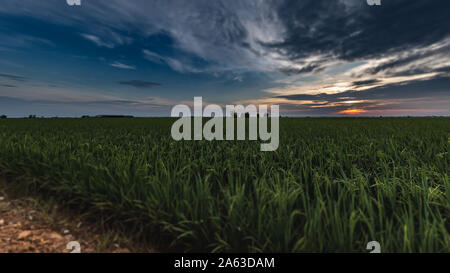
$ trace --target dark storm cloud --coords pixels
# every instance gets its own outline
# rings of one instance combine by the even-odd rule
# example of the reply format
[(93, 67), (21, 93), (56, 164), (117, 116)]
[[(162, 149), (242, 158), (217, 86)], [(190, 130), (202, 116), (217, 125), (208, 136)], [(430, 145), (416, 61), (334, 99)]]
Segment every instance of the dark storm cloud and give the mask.
[(426, 98), (443, 96), (444, 97), (450, 97), (450, 77), (438, 77), (428, 80), (421, 80), (411, 81), (406, 83), (392, 84), (373, 88), (366, 91), (351, 92), (357, 99), (384, 99), (387, 101), (390, 99), (417, 98)]
[(427, 60), (446, 60), (450, 54), (450, 41), (443, 41), (443, 42), (436, 44), (431, 47), (420, 48), (413, 51), (404, 51), (398, 54), (393, 54), (394, 58), (391, 60), (384, 62), (374, 67), (372, 67), (363, 72), (366, 74), (376, 74), (382, 71), (384, 71), (395, 76), (405, 76), (433, 72), (433, 71), (440, 72), (447, 72), (450, 66), (436, 68), (431, 65), (427, 64)]
[(0, 84), (1, 88), (2, 87), (14, 88), (18, 86), (7, 84)]
[(383, 100), (389, 103), (389, 100), (402, 99), (426, 98), (443, 96), (450, 97), (450, 77), (439, 77), (429, 80), (418, 80), (400, 84), (392, 84), (373, 88), (363, 91), (359, 91), (351, 90), (334, 94), (324, 94), (326, 93), (312, 95), (310, 94), (299, 94), (278, 96), (275, 98), (282, 98), (295, 101), (305, 100), (318, 101), (337, 102), (351, 100)]
[(286, 75), (290, 76), (292, 75), (305, 73), (314, 72), (319, 72), (323, 70), (324, 70), (325, 67), (322, 67), (320, 63), (313, 63), (309, 64), (305, 64), (302, 68), (291, 68), (293, 67), (285, 68), (281, 68), (280, 71), (281, 72)]
[[(323, 55), (322, 66), (330, 59), (352, 61), (387, 56), (394, 53), (406, 51), (419, 47), (425, 47), (441, 41), (450, 35), (450, 21), (448, 17), (449, 13), (443, 10), (450, 11), (450, 1), (445, 0), (417, 1), (402, 0), (390, 1), (382, 1), (382, 6), (370, 6), (364, 1), (351, 0), (345, 1), (326, 1), (308, 0), (304, 1), (286, 0), (278, 8), (279, 18), (283, 21), (287, 31), (287, 37), (283, 42), (270, 45), (273, 49), (277, 50), (292, 60), (300, 60), (312, 55)], [(414, 54), (403, 59), (396, 60), (375, 69), (373, 73), (395, 66), (411, 62), (415, 59), (424, 57), (426, 53)]]
[(133, 80), (129, 80), (131, 81), (123, 81), (117, 82), (122, 85), (127, 85), (132, 86), (136, 88), (144, 89), (148, 89), (152, 88), (156, 86), (160, 86), (163, 84), (149, 81)]
[(379, 81), (381, 80), (373, 79), (372, 80), (356, 81), (355, 80), (352, 84), (355, 86), (362, 86), (369, 85), (377, 83), (381, 82)]
[(15, 81), (24, 82), (27, 80), (25, 77), (18, 75), (10, 74), (0, 73), (0, 77), (11, 80)]
[[(64, 1), (55, 0), (43, 1), (24, 0), (19, 3), (12, 0), (6, 0), (0, 8), (0, 12), (14, 13), (40, 17), (43, 11), (51, 15), (48, 20), (68, 25), (89, 26), (89, 29), (79, 29), (84, 36), (101, 47), (112, 49), (119, 45), (126, 45), (140, 39), (139, 35), (151, 35), (165, 33), (172, 39), (176, 48), (199, 57), (208, 63), (208, 67), (179, 68), (187, 62), (181, 62), (172, 56), (162, 56), (170, 66), (182, 71), (190, 71), (257, 70), (268, 71), (278, 70), (288, 75), (318, 72), (330, 66), (330, 61), (336, 60), (353, 61), (394, 55), (398, 57), (373, 69), (366, 73), (375, 73), (401, 65), (406, 65), (418, 59), (426, 57), (427, 51), (404, 56), (397, 56), (399, 52), (404, 52), (421, 47), (425, 47), (441, 41), (450, 35), (450, 21), (447, 17), (450, 9), (450, 0), (383, 0), (381, 6), (369, 6), (365, 0), (282, 0), (246, 1), (209, 0), (187, 1), (179, 0), (153, 1), (143, 0), (125, 1), (119, 0), (87, 1), (75, 12), (70, 12)], [(307, 60), (312, 56), (321, 56), (318, 60)], [(396, 74), (405, 72), (391, 71)]]

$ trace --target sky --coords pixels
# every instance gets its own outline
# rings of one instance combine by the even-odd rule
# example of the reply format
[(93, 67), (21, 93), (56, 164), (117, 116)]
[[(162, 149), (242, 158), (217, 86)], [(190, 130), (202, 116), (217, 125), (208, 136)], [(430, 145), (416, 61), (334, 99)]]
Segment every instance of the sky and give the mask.
[(81, 6), (69, 6), (65, 0), (2, 0), (0, 7), (0, 113), (13, 117), (21, 117), (30, 115), (63, 117), (89, 115), (169, 116), (173, 106), (179, 104), (193, 105), (194, 96), (202, 96), (204, 105), (253, 104), (279, 105), (282, 116), (450, 116), (450, 0), (381, 0), (381, 6), (369, 6), (366, 0), (251, 0), (244, 1), (216, 0), (81, 0)]

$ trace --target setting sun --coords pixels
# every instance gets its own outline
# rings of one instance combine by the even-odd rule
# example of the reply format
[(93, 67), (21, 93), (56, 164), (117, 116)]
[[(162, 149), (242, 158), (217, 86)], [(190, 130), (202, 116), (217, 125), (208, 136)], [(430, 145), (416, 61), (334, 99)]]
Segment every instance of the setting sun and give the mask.
[(367, 111), (362, 109), (346, 109), (348, 110), (344, 110), (337, 113), (342, 114), (346, 114), (355, 115), (365, 113), (367, 113)]

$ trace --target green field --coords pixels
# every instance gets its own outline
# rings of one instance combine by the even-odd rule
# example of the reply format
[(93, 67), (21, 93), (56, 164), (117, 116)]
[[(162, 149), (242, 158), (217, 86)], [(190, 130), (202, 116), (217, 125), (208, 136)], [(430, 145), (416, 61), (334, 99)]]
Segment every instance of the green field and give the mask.
[(449, 179), (450, 145), (450, 118), (444, 118), (284, 118), (280, 119), (280, 146), (276, 152), (260, 152), (260, 142), (238, 141), (173, 141), (170, 134), (173, 119), (0, 119), (0, 173), (8, 177), (16, 189), (31, 194), (39, 193), (56, 199), (64, 205), (90, 215), (94, 220), (119, 229), (133, 237), (163, 250), (215, 252), (366, 252), (367, 241), (380, 241), (383, 252), (450, 252), (450, 183)]

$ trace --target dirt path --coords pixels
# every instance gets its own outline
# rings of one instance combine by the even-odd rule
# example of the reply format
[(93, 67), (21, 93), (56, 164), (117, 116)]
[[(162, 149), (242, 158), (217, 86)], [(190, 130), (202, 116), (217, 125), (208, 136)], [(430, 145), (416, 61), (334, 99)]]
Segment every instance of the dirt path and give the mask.
[(12, 199), (7, 197), (0, 190), (0, 253), (67, 253), (72, 251), (67, 250), (67, 244), (72, 241), (79, 242), (81, 252), (131, 252), (126, 248), (122, 248), (119, 243), (114, 243), (114, 239), (107, 235), (99, 233), (92, 227), (84, 226), (82, 222), (75, 217), (70, 217), (56, 213), (49, 213), (49, 209), (42, 209), (35, 205), (30, 200)]

